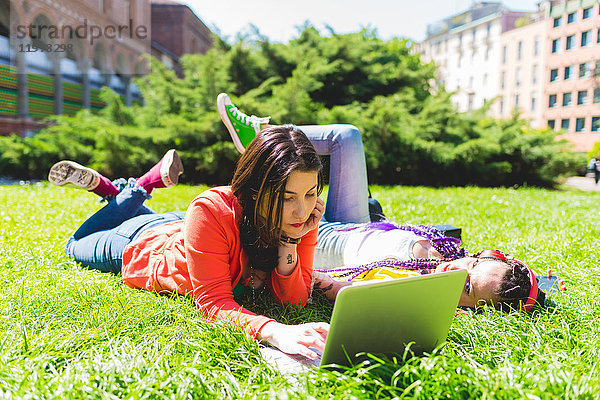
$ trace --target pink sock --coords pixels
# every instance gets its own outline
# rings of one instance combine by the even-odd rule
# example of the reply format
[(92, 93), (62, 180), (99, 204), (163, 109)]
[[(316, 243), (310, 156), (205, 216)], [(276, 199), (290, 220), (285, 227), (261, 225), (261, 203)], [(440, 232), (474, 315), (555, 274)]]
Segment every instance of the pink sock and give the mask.
[(119, 192), (118, 188), (107, 178), (102, 175), (98, 174), (100, 177), (100, 182), (96, 188), (90, 191), (96, 194), (103, 198), (116, 196)]
[(161, 175), (161, 168), (163, 160), (162, 159), (146, 173), (141, 177), (137, 179), (138, 186), (143, 187), (146, 191), (149, 195), (153, 189), (166, 187), (162, 180)]

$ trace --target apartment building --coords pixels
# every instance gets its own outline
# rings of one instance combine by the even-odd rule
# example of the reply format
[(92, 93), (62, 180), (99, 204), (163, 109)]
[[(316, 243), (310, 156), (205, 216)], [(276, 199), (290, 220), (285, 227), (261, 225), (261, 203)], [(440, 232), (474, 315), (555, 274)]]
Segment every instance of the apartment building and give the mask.
[(498, 97), (490, 111), (491, 115), (507, 118), (517, 110), (521, 117), (529, 120), (532, 127), (541, 128), (546, 126), (546, 122), (543, 116), (545, 109), (545, 101), (544, 82), (546, 70), (545, 66), (546, 50), (546, 11), (541, 11), (519, 21), (524, 25), (505, 32), (501, 35), (499, 41), (500, 57)]
[(547, 23), (548, 40), (547, 53), (547, 62), (545, 74), (545, 106), (544, 119), (550, 128), (564, 130), (572, 134), (581, 133), (600, 132), (600, 0), (577, 0), (565, 2), (554, 2)]
[(415, 47), (422, 55), (424, 61), (434, 61), (438, 68), (436, 85), (442, 85), (449, 91), (454, 92), (453, 101), (461, 112), (469, 111), (481, 107), (486, 101), (496, 99), (498, 95), (501, 56), (500, 39), (501, 34), (515, 27), (515, 23), (519, 18), (527, 16), (527, 13), (510, 11), (499, 2), (477, 2), (468, 10), (427, 26), (427, 38)]

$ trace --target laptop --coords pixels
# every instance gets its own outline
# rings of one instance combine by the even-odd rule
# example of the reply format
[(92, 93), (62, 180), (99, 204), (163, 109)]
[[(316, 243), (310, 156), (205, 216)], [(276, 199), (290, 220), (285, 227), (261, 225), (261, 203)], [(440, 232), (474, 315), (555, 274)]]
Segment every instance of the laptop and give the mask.
[(338, 294), (331, 317), (330, 330), (323, 353), (314, 361), (298, 355), (288, 355), (270, 347), (261, 348), (261, 353), (267, 362), (273, 365), (282, 372), (301, 372), (313, 367), (332, 365), (350, 365), (357, 360), (357, 356), (364, 353), (379, 354), (403, 353), (407, 346), (416, 354), (430, 352), (444, 343), (454, 316), (467, 276), (466, 270), (453, 271), (394, 280), (361, 282), (342, 288)]

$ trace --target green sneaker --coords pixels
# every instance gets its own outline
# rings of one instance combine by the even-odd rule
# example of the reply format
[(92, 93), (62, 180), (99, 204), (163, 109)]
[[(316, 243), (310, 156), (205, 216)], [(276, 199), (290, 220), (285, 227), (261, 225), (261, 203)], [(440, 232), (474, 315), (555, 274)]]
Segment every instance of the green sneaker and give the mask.
[(244, 152), (247, 146), (261, 130), (261, 124), (267, 124), (271, 117), (263, 117), (249, 116), (240, 111), (232, 103), (229, 97), (225, 92), (218, 95), (217, 102), (218, 111), (223, 122), (227, 128), (237, 149), (240, 153)]

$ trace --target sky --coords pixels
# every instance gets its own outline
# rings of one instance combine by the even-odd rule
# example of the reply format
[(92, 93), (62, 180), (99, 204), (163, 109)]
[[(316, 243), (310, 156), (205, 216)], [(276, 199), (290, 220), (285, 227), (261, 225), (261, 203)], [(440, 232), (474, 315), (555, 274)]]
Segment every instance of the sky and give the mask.
[[(237, 33), (247, 31), (250, 23), (256, 25), (262, 34), (277, 42), (285, 42), (298, 36), (297, 26), (302, 25), (308, 20), (315, 26), (324, 32), (325, 25), (332, 27), (336, 33), (356, 32), (363, 27), (376, 28), (380, 37), (386, 40), (397, 35), (419, 41), (425, 39), (426, 25), (466, 10), (474, 2), (470, 0), (286, 0), (179, 0), (188, 4), (210, 29), (222, 36), (229, 36), (232, 40)], [(503, 3), (513, 11), (532, 11), (536, 9), (536, 3), (540, 0), (504, 0)]]

